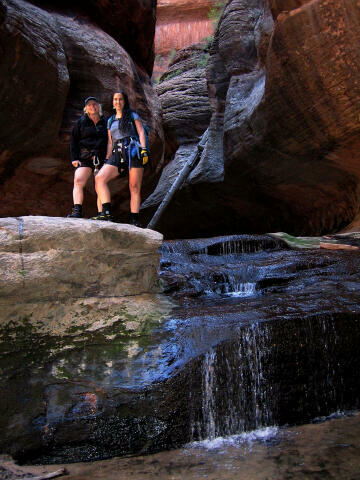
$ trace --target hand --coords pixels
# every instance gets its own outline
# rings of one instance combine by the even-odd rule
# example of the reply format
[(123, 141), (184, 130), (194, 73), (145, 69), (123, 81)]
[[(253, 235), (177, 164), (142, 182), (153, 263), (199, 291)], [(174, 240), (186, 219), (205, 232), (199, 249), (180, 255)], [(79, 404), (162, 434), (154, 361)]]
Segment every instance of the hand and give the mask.
[(80, 164), (81, 163), (77, 160), (73, 161), (72, 160), (72, 164), (76, 169)]
[(147, 164), (149, 159), (148, 157), (148, 153), (146, 148), (141, 148), (141, 152), (140, 152), (142, 160), (142, 164), (145, 165)]

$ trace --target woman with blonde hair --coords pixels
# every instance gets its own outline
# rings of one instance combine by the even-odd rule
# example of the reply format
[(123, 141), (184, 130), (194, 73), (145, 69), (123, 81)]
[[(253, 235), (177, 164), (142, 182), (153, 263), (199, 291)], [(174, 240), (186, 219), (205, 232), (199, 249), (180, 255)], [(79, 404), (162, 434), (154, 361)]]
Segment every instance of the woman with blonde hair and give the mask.
[[(84, 104), (84, 114), (75, 124), (72, 130), (70, 148), (72, 165), (76, 169), (74, 175), (73, 199), (74, 205), (71, 213), (67, 217), (74, 218), (83, 218), (82, 206), (84, 198), (84, 188), (92, 173), (96, 174), (103, 164), (105, 160), (107, 147), (107, 119), (102, 115), (101, 104), (97, 98), (90, 96), (85, 99)], [(97, 201), (98, 211), (101, 212), (101, 203), (98, 197)]]
[(116, 177), (129, 175), (130, 205), (130, 216), (129, 223), (136, 226), (141, 226), (139, 220), (139, 212), (141, 201), (141, 187), (144, 169), (148, 162), (148, 154), (146, 146), (146, 138), (144, 128), (138, 114), (130, 109), (129, 101), (125, 92), (116, 92), (113, 96), (113, 106), (116, 112), (108, 121), (108, 144), (105, 164), (104, 165), (95, 179), (95, 187), (102, 204), (102, 213), (93, 219), (100, 220), (113, 220), (111, 205), (111, 197), (108, 182)]

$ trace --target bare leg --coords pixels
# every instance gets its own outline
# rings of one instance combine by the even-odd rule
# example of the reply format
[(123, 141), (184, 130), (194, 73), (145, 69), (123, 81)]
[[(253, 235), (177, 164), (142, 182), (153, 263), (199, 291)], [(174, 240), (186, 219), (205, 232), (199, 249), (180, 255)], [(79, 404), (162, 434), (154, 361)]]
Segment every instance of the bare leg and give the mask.
[(92, 173), (92, 169), (88, 167), (80, 167), (75, 170), (74, 176), (74, 180), (73, 197), (74, 205), (77, 204), (83, 205), (84, 193), (83, 191), (86, 184)]
[(111, 196), (108, 184), (109, 181), (115, 178), (119, 175), (118, 168), (112, 165), (104, 164), (95, 178), (95, 188), (101, 203), (102, 204), (111, 202)]
[(97, 195), (97, 211), (100, 212), (102, 211), (102, 203), (100, 199), (99, 195)]
[(144, 170), (143, 168), (132, 168), (129, 172), (129, 186), (131, 198), (130, 196), (130, 211), (133, 213), (139, 213), (141, 201), (141, 187)]

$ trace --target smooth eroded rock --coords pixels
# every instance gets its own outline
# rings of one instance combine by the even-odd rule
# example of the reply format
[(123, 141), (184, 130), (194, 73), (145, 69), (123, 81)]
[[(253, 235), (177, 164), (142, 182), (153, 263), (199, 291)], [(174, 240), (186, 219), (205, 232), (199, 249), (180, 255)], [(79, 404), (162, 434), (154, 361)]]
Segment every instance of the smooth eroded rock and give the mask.
[(287, 231), (294, 235), (320, 235), (341, 230), (354, 220), (359, 208), (359, 77), (358, 73), (360, 26), (359, 3), (342, 0), (316, 0), (299, 4), (278, 16), (275, 25), (267, 2), (260, 0), (231, 0), (225, 7), (211, 48), (207, 71), (208, 89), (212, 114), (209, 129), (209, 140), (199, 164), (191, 174), (188, 182), (171, 203), (157, 227), (170, 239), (188, 236), (209, 236), (226, 233), (277, 231)]
[(31, 216), (14, 219), (0, 219), (0, 229), (1, 261), (4, 266), (1, 271), (1, 303), (12, 304), (16, 301), (27, 302), (85, 297), (127, 296), (148, 293), (160, 292), (157, 275), (159, 256), (157, 251), (162, 241), (162, 235), (154, 231), (141, 229), (128, 225), (77, 219), (67, 219)]
[[(58, 2), (37, 5), (21, 0), (1, 0), (3, 14), (0, 26), (1, 52), (3, 60), (0, 66), (3, 97), (0, 116), (3, 126), (0, 135), (0, 182), (6, 194), (6, 201), (0, 209), (0, 216), (39, 215), (65, 216), (71, 209), (74, 170), (70, 162), (69, 144), (71, 129), (82, 113), (84, 99), (93, 94), (103, 103), (105, 115), (112, 114), (112, 94), (120, 89), (127, 92), (133, 109), (138, 111), (142, 118), (151, 128), (152, 161), (155, 168), (162, 161), (162, 140), (163, 136), (158, 101), (145, 68), (138, 64), (121, 43), (118, 36), (111, 36), (112, 27), (104, 30), (100, 27), (104, 19), (110, 17), (112, 23), (119, 12), (118, 8), (112, 17), (110, 6), (99, 2), (97, 19), (94, 13), (94, 5), (87, 4), (88, 14), (84, 3), (71, 7), (65, 3), (60, 7)], [(132, 31), (125, 36), (137, 37), (142, 24), (152, 16), (154, 6), (148, 2), (116, 2), (122, 13), (128, 4), (127, 15), (135, 11), (136, 15), (132, 18), (133, 28), (127, 22), (127, 27)], [(128, 214), (129, 189), (127, 182), (114, 181), (111, 187), (116, 215), (125, 220)], [(92, 178), (88, 183), (85, 193), (85, 215), (89, 217), (96, 214), (96, 197)], [(152, 189), (156, 169), (144, 176), (143, 191), (145, 197)], [(140, 49), (138, 42), (131, 40), (131, 46), (137, 45), (142, 57), (152, 55), (151, 47)], [(153, 35), (146, 39), (146, 45), (153, 43)], [(141, 35), (149, 30), (144, 28)], [(122, 20), (129, 18), (123, 14)]]
[(122, 297), (66, 299), (15, 304), (9, 323), (0, 325), (0, 387), (6, 389), (6, 395), (0, 396), (0, 450), (13, 455), (18, 461), (40, 463), (88, 461), (116, 455), (142, 454), (172, 448), (194, 440), (237, 434), (266, 426), (308, 422), (316, 417), (359, 406), (359, 378), (356, 366), (359, 361), (359, 254), (353, 251), (289, 250), (282, 239), (265, 236), (248, 235), (167, 242), (162, 245), (161, 276), (164, 286), (172, 296), (147, 294)]

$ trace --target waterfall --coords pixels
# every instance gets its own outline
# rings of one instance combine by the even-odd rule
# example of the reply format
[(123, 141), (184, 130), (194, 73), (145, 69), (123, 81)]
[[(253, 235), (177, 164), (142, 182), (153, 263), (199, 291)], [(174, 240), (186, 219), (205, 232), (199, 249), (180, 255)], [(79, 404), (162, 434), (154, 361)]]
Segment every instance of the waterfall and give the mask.
[(203, 357), (201, 368), (202, 386), (202, 409), (201, 413), (202, 421), (195, 430), (201, 432), (201, 439), (213, 439), (219, 436), (229, 436), (253, 429), (272, 425), (271, 397), (272, 393), (272, 387), (266, 376), (269, 373), (264, 366), (268, 361), (272, 349), (267, 340), (268, 327), (264, 325), (253, 324), (242, 332), (237, 341), (233, 344), (224, 343), (211, 349)]
[[(230, 341), (224, 341), (213, 347), (203, 355), (201, 366), (201, 411), (192, 417), (195, 422), (192, 426), (193, 440), (202, 440), (235, 435), (254, 430), (286, 423), (299, 423), (330, 415), (334, 412), (355, 408), (358, 403), (358, 387), (353, 384), (353, 376), (347, 369), (349, 359), (343, 356), (348, 337), (340, 334), (344, 326), (344, 318), (326, 314), (304, 319), (285, 319), (274, 322), (253, 323), (239, 329), (237, 339)], [(348, 316), (346, 329), (353, 328), (359, 321)]]

